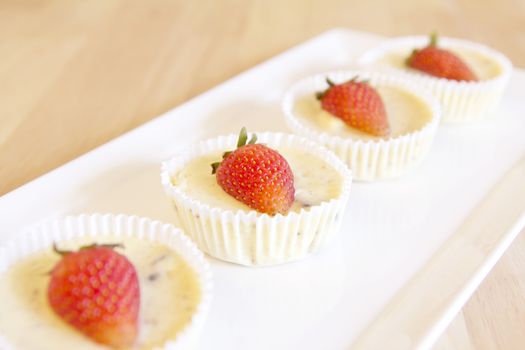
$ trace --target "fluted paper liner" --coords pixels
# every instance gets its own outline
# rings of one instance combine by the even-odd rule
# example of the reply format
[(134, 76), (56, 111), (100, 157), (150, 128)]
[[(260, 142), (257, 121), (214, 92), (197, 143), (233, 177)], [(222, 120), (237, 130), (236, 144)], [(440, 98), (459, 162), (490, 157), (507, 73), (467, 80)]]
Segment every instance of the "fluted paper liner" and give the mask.
[[(441, 112), (438, 101), (429, 94), (421, 90), (421, 86), (406, 81), (400, 76), (363, 71), (340, 71), (316, 75), (302, 80), (293, 85), (287, 92), (284, 98), (282, 106), (286, 121), (291, 130), (300, 135), (305, 136), (322, 144), (331, 150), (345, 162), (351, 169), (355, 180), (362, 181), (372, 181), (399, 177), (423, 161), (430, 150), (439, 122)], [(325, 89), (327, 76), (336, 83), (346, 82), (356, 76), (367, 81), (373, 86), (391, 86), (402, 90), (417, 97), (427, 105), (431, 114), (431, 120), (420, 129), (395, 137), (365, 140), (348, 138), (332, 135), (322, 130), (308, 126), (295, 114), (294, 109), (297, 99), (309, 94), (314, 94)]]
[(351, 187), (351, 174), (347, 167), (332, 153), (319, 145), (302, 137), (279, 133), (257, 133), (258, 143), (263, 143), (277, 150), (281, 147), (299, 149), (323, 160), (340, 174), (343, 181), (340, 194), (336, 198), (297, 212), (290, 212), (286, 215), (278, 214), (274, 216), (259, 213), (254, 210), (241, 210), (235, 211), (216, 208), (192, 198), (179, 187), (173, 184), (171, 179), (193, 159), (207, 154), (236, 149), (237, 135), (223, 136), (205, 141), (189, 148), (178, 155), (162, 164), (161, 180), (167, 194), (173, 203), (181, 224), (200, 248), (212, 256), (227, 261), (249, 266), (281, 264), (303, 258), (316, 252), (331, 239), (340, 227)]
[[(162, 347), (154, 349), (161, 350), (181, 350), (192, 349), (197, 342), (198, 336), (207, 316), (211, 300), (212, 292), (211, 272), (202, 252), (195, 245), (181, 230), (171, 225), (145, 218), (134, 216), (103, 214), (84, 214), (77, 216), (70, 216), (63, 219), (46, 223), (38, 226), (17, 236), (0, 249), (0, 274), (6, 271), (11, 266), (31, 254), (48, 249), (52, 246), (53, 242), (59, 242), (82, 237), (88, 237), (95, 240), (99, 237), (132, 237), (148, 241), (161, 243), (174, 251), (188, 263), (197, 275), (201, 293), (201, 299), (190, 321), (172, 340), (168, 339)], [(0, 345), (2, 349), (15, 349), (0, 334)]]
[(458, 81), (435, 77), (415, 70), (392, 67), (388, 68), (383, 65), (377, 64), (377, 60), (386, 56), (390, 52), (406, 51), (408, 57), (413, 49), (425, 48), (429, 41), (428, 36), (410, 36), (387, 40), (376, 47), (364, 53), (358, 60), (358, 64), (368, 68), (386, 69), (401, 75), (406, 79), (419, 83), (434, 94), (440, 101), (443, 111), (442, 121), (452, 123), (464, 123), (483, 119), (491, 116), (500, 103), (512, 71), (512, 65), (509, 59), (502, 54), (486, 46), (463, 40), (443, 37), (439, 37), (439, 46), (453, 50), (457, 48), (477, 53), (491, 59), (500, 69), (499, 74), (493, 78), (474, 82)]

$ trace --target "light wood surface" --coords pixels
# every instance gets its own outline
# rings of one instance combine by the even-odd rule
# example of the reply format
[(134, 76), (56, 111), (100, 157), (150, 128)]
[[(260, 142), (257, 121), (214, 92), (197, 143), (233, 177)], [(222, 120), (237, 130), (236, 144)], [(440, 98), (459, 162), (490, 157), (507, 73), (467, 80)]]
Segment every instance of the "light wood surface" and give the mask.
[[(266, 1), (262, 0), (182, 1), (152, 0), (148, 1), (116, 0), (87, 1), (3, 0), (0, 6), (0, 194), (4, 194), (164, 112), (188, 99), (302, 41), (333, 27), (346, 27), (390, 36), (427, 33), (436, 29), (443, 35), (460, 37), (484, 43), (507, 54), (516, 66), (525, 66), (525, 0), (486, 1), (348, 0), (318, 0)], [(436, 344), (435, 349), (525, 349), (525, 236), (521, 234)]]

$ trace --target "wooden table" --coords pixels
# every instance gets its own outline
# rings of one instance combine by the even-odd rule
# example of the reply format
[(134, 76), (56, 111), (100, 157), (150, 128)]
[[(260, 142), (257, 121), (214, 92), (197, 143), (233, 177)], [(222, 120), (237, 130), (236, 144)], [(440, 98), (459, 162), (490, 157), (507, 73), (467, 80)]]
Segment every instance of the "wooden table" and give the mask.
[[(220, 1), (114, 0), (87, 1), (3, 0), (0, 4), (0, 194), (6, 193), (113, 138), (266, 59), (325, 30), (339, 26), (393, 36), (438, 31), (444, 35), (461, 37), (487, 44), (507, 54), (516, 66), (525, 66), (525, 3), (519, 0), (485, 1), (467, 0), (457, 1), (377, 0), (301, 1), (227, 0)], [(437, 343), (435, 349), (525, 349), (525, 236), (521, 234)]]

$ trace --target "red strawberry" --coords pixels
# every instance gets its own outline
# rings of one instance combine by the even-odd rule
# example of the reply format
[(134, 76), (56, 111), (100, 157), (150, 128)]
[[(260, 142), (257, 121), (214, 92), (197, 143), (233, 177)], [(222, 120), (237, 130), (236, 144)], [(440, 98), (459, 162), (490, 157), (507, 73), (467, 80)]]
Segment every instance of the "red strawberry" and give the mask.
[(316, 95), (321, 102), (322, 108), (333, 115), (341, 119), (348, 125), (352, 127), (375, 136), (388, 136), (390, 133), (390, 128), (382, 99), (375, 89), (365, 81), (359, 82), (356, 77), (351, 80), (341, 84), (335, 84), (327, 78), (328, 89)]
[(406, 59), (406, 64), (410, 67), (437, 77), (460, 81), (477, 81), (478, 79), (474, 73), (466, 63), (459, 57), (451, 51), (437, 47), (437, 35), (432, 33), (429, 45), (422, 49), (413, 51), (411, 55)]
[(64, 257), (53, 268), (48, 289), (48, 300), (54, 312), (71, 325), (95, 341), (116, 348), (132, 346), (135, 341), (138, 330), (138, 317), (140, 301), (140, 290), (136, 271), (134, 267), (126, 257), (118, 253), (108, 246), (93, 246), (82, 248), (77, 252), (62, 252), (54, 249)]
[(256, 144), (255, 134), (247, 145), (247, 130), (243, 128), (240, 134), (237, 149), (232, 152), (225, 152), (222, 162), (212, 164), (212, 174), (216, 174), (217, 182), (225, 192), (252, 208), (262, 213), (273, 215), (277, 213), (285, 214), (293, 204), (295, 191), (293, 174), (290, 167), (285, 158), (276, 151), (262, 144)]

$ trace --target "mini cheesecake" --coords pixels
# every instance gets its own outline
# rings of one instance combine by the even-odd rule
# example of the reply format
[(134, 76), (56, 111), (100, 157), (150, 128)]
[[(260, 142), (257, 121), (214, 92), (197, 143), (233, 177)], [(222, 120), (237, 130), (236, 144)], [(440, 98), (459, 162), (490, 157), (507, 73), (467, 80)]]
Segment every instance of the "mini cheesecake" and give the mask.
[[(162, 349), (169, 344), (172, 346), (178, 342), (185, 342), (189, 332), (193, 326), (195, 316), (203, 312), (203, 305), (208, 302), (209, 296), (207, 277), (202, 274), (208, 267), (189, 239), (178, 237), (176, 229), (165, 226), (166, 232), (170, 229), (175, 233), (172, 238), (160, 231), (161, 226), (150, 221), (130, 217), (133, 226), (138, 230), (134, 233), (128, 231), (119, 236), (113, 233), (77, 236), (55, 242), (60, 250), (75, 251), (82, 247), (92, 244), (118, 244), (117, 252), (126, 256), (134, 266), (138, 274), (140, 289), (139, 333), (134, 349)], [(0, 297), (3, 307), (2, 312), (10, 317), (0, 317), (0, 334), (13, 349), (27, 350), (110, 349), (106, 346), (96, 343), (70, 326), (56, 315), (50, 307), (47, 296), (47, 290), (50, 278), (50, 272), (61, 257), (48, 245), (39, 248), (12, 261), (0, 275)], [(82, 223), (99, 221), (99, 228), (119, 225), (123, 228), (131, 222), (122, 216), (118, 217), (85, 216), (69, 222)], [(183, 254), (168, 243), (170, 240), (181, 248), (189, 250)], [(43, 242), (51, 238), (38, 231), (39, 241)], [(189, 261), (184, 255), (197, 253), (193, 262)], [(9, 249), (13, 257), (17, 254), (14, 243)], [(141, 237), (140, 229), (151, 234), (146, 238)], [(158, 228), (148, 227), (150, 223)], [(195, 262), (202, 265), (196, 267)], [(181, 238), (179, 243), (174, 242)]]
[[(365, 181), (372, 181), (398, 177), (424, 160), (430, 148), (439, 122), (440, 114), (439, 104), (432, 96), (421, 91), (421, 87), (416, 84), (412, 84), (392, 75), (362, 71), (345, 71), (322, 74), (301, 80), (292, 86), (287, 92), (283, 101), (283, 110), (288, 126), (296, 133), (317, 141), (333, 151), (350, 167), (356, 180)], [(327, 89), (326, 78), (339, 85), (356, 77), (367, 81), (378, 92), (384, 104), (391, 131), (388, 136), (382, 137), (371, 135), (350, 126), (322, 108), (321, 103), (316, 97), (316, 93)]]
[(441, 37), (438, 40), (437, 46), (450, 51), (463, 60), (471, 69), (477, 77), (479, 81), (458, 81), (435, 77), (408, 67), (405, 62), (414, 49), (421, 49), (429, 44), (429, 36), (410, 36), (390, 39), (366, 52), (358, 59), (358, 63), (367, 69), (372, 68), (404, 75), (405, 79), (416, 81), (434, 94), (440, 101), (443, 111), (443, 122), (466, 122), (480, 120), (492, 115), (498, 106), (512, 72), (512, 64), (504, 55), (483, 45), (463, 40)]
[(279, 264), (303, 258), (318, 251), (338, 231), (349, 194), (351, 179), (350, 171), (334, 154), (305, 139), (292, 135), (273, 133), (257, 133), (258, 142), (276, 150), (285, 158), (290, 166), (294, 176), (295, 200), (287, 213), (272, 215), (257, 212), (228, 194), (220, 187), (210, 165), (222, 159), (222, 154), (235, 148), (237, 136), (231, 135), (201, 142), (162, 164), (162, 182), (168, 196), (172, 202), (181, 224), (201, 249), (216, 258), (248, 266)]

